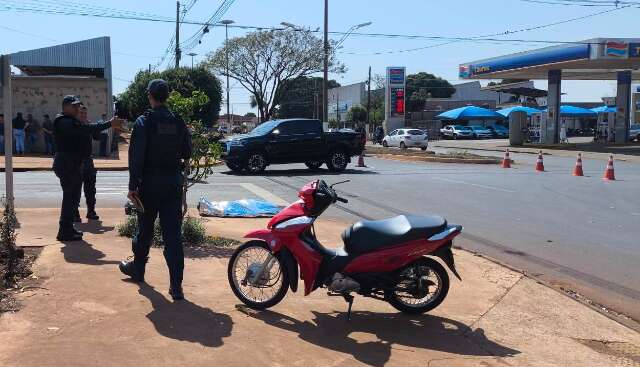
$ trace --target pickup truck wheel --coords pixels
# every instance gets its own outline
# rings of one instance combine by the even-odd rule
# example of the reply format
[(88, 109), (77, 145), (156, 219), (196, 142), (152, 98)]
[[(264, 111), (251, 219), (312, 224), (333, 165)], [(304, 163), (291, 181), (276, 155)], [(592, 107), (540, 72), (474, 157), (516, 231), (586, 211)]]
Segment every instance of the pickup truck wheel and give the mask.
[(406, 144), (404, 142), (400, 142), (400, 148), (404, 150), (408, 149), (407, 148)]
[(226, 166), (233, 172), (236, 173), (240, 173), (243, 171), (243, 167), (239, 164), (234, 163), (226, 162)]
[(305, 162), (305, 164), (309, 169), (313, 170), (317, 170), (322, 166), (323, 162), (321, 161), (307, 161), (309, 162)]
[(258, 152), (254, 152), (249, 154), (246, 165), (247, 172), (254, 174), (259, 173), (265, 170), (267, 163), (266, 159), (263, 153)]
[(349, 158), (345, 152), (341, 150), (338, 150), (331, 153), (328, 160), (327, 164), (328, 168), (332, 171), (336, 171), (337, 172), (345, 170), (347, 166)]
[(383, 141), (382, 144), (384, 148), (387, 148), (388, 147), (388, 143), (385, 141)]

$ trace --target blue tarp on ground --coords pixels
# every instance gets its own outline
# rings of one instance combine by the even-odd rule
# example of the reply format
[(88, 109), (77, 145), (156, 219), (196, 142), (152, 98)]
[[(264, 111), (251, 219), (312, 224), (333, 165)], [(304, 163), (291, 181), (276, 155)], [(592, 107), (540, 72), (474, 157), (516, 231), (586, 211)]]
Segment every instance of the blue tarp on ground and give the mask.
[(496, 112), (506, 117), (510, 117), (508, 116), (513, 112), (524, 112), (529, 116), (530, 116), (537, 113), (541, 113), (542, 111), (535, 108), (528, 107), (522, 106), (513, 106), (515, 107), (511, 107), (499, 110)]
[(271, 217), (279, 212), (283, 208), (270, 202), (251, 199), (247, 199), (230, 201), (212, 202), (203, 197), (199, 199), (198, 210), (201, 216), (232, 217)]
[(504, 119), (504, 116), (492, 110), (480, 107), (474, 106), (466, 106), (446, 111), (436, 116), (436, 119), (447, 120), (500, 120)]

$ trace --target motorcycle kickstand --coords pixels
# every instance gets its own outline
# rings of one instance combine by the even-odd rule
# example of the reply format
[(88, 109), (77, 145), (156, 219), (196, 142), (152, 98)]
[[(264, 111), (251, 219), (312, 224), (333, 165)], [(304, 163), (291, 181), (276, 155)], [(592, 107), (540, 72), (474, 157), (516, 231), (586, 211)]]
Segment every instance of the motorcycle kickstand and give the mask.
[(355, 297), (350, 294), (343, 294), (344, 299), (348, 302), (348, 306), (347, 319), (349, 321), (351, 321), (351, 317), (352, 305)]

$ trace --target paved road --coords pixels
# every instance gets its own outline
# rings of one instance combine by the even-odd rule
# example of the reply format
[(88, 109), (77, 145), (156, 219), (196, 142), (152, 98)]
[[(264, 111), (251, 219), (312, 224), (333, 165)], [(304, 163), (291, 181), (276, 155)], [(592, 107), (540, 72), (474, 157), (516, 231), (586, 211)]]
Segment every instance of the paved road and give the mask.
[[(415, 163), (376, 159), (367, 159), (368, 168), (360, 169), (353, 168), (338, 176), (326, 171), (312, 173), (300, 165), (277, 166), (269, 169), (264, 176), (234, 176), (220, 166), (207, 184), (196, 184), (189, 193), (189, 204), (194, 206), (200, 196), (206, 196), (213, 201), (243, 198), (266, 198), (271, 200), (294, 201), (299, 186), (320, 176), (329, 182), (350, 179), (349, 183), (339, 186), (341, 193), (351, 201), (331, 209), (324, 215), (354, 221), (362, 218), (379, 219), (403, 213), (435, 213), (445, 216), (450, 222), (463, 224), (466, 230), (457, 245), (491, 256), (516, 267), (538, 275), (545, 280), (568, 286), (604, 304), (627, 313), (640, 321), (640, 269), (640, 165), (616, 161), (617, 182), (606, 182), (600, 179), (604, 168), (602, 161), (584, 161), (584, 169), (587, 177), (577, 178), (570, 174), (575, 161), (571, 158), (545, 156), (546, 173), (535, 173), (533, 167), (536, 157), (529, 154), (515, 154), (517, 165), (509, 171), (495, 166)], [(61, 195), (55, 177), (50, 171), (15, 174), (17, 207), (58, 207)], [(100, 172), (98, 176), (98, 206), (117, 207), (123, 205), (127, 177), (125, 172)]]

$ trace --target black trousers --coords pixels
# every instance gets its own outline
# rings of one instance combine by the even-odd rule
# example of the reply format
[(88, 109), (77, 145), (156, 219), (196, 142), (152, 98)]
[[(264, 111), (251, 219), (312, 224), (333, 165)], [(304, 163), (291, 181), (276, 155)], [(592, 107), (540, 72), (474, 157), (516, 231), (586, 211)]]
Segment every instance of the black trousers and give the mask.
[(53, 169), (56, 175), (59, 179), (63, 194), (60, 217), (59, 221), (61, 230), (71, 230), (73, 227), (73, 220), (80, 202), (82, 181), (82, 160), (71, 154), (58, 152), (54, 158)]
[(88, 210), (94, 210), (96, 203), (96, 188), (97, 172), (92, 158), (88, 158), (83, 161), (82, 170), (82, 182), (84, 191), (85, 199)]
[(182, 217), (182, 176), (178, 174), (160, 175), (145, 175), (140, 193), (142, 203), (144, 207), (144, 213), (138, 214), (138, 228), (133, 240), (132, 245), (136, 267), (143, 272), (153, 239), (155, 222), (158, 216), (164, 245), (164, 256), (169, 270), (171, 287), (181, 286), (183, 278), (184, 256), (181, 233)]

